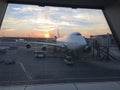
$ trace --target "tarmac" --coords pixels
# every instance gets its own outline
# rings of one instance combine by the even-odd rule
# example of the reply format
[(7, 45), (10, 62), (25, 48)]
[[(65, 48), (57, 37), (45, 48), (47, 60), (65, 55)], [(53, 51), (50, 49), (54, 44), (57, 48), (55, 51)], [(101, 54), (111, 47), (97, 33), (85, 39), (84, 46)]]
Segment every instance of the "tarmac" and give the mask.
[[(51, 90), (61, 89), (66, 90), (66, 89), (73, 90), (84, 90), (91, 88), (92, 90), (96, 90), (96, 88), (98, 88), (97, 90), (99, 90), (99, 86), (104, 88), (102, 90), (108, 89), (111, 90), (113, 90), (109, 88), (111, 87), (112, 88), (116, 87), (116, 90), (118, 90), (117, 87), (119, 87), (120, 75), (120, 62), (105, 61), (95, 60), (97, 61), (87, 62), (82, 62), (77, 64), (71, 65), (66, 65), (63, 59), (65, 58), (61, 57), (55, 57), (37, 58), (34, 57), (34, 48), (30, 49), (26, 49), (22, 44), (20, 47), (16, 48), (17, 47), (12, 47), (8, 49), (6, 54), (1, 54), (0, 56), (0, 60), (8, 61), (11, 60), (15, 61), (15, 64), (6, 64), (5, 62), (1, 62), (0, 65), (0, 90), (23, 90), (31, 90), (35, 89), (36, 90), (40, 89)], [(110, 87), (107, 87), (109, 86), (110, 84)], [(92, 87), (96, 86), (95, 87), (95, 88)]]

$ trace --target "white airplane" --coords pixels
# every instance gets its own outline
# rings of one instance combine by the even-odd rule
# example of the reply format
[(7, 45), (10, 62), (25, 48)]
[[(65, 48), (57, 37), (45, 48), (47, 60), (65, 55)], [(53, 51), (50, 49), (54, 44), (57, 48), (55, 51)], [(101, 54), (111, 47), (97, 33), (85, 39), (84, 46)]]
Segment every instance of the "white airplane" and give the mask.
[(31, 45), (29, 45), (33, 43), (36, 44), (42, 44), (44, 45), (40, 48), (43, 50), (47, 50), (47, 46), (49, 45), (50, 46), (54, 46), (63, 48), (67, 48), (69, 50), (76, 50), (82, 48), (86, 48), (87, 44), (87, 43), (84, 37), (78, 32), (74, 32), (70, 34), (61, 38), (56, 39), (56, 43), (52, 43), (40, 42), (29, 42), (26, 46), (26, 48), (31, 48)]

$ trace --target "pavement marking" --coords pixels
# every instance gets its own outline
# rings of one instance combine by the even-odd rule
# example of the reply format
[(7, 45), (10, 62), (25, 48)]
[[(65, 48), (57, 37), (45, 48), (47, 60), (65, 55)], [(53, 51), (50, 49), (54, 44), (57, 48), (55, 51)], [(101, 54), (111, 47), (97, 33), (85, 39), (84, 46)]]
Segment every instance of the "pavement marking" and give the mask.
[(20, 65), (28, 79), (28, 80), (32, 80), (32, 76), (30, 74), (25, 68), (23, 64), (24, 63), (19, 62)]
[(77, 83), (73, 83), (74, 87), (75, 85), (76, 90), (78, 90), (78, 88), (76, 84)]

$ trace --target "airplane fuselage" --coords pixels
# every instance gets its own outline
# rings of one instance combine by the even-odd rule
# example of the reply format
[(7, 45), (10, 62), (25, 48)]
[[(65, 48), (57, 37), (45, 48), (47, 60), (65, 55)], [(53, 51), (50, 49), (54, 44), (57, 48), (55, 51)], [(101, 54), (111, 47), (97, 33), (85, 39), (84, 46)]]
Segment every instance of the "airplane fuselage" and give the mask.
[(86, 44), (87, 46), (87, 43), (84, 37), (78, 32), (73, 32), (75, 33), (72, 33), (62, 38), (59, 38), (56, 40), (58, 44), (59, 43), (63, 44), (64, 47), (65, 45), (68, 49), (72, 50), (74, 50), (84, 47)]
[(76, 50), (84, 47), (88, 44), (87, 43), (84, 37), (78, 32), (74, 32), (61, 38), (56, 39), (56, 43), (52, 43), (42, 42), (29, 42), (26, 46), (26, 48), (30, 48), (32, 46), (30, 44), (34, 43), (35, 44), (42, 44), (44, 45), (40, 48), (43, 50), (46, 50), (47, 48), (47, 46), (55, 46), (65, 48), (65, 47), (70, 50)]

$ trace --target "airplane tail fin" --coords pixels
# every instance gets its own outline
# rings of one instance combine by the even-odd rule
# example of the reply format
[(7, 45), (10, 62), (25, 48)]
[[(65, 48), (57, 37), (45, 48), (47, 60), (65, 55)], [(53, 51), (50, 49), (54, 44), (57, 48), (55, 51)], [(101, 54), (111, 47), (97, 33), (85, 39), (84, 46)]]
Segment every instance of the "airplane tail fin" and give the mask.
[(58, 28), (57, 30), (58, 38), (60, 38), (60, 34)]

